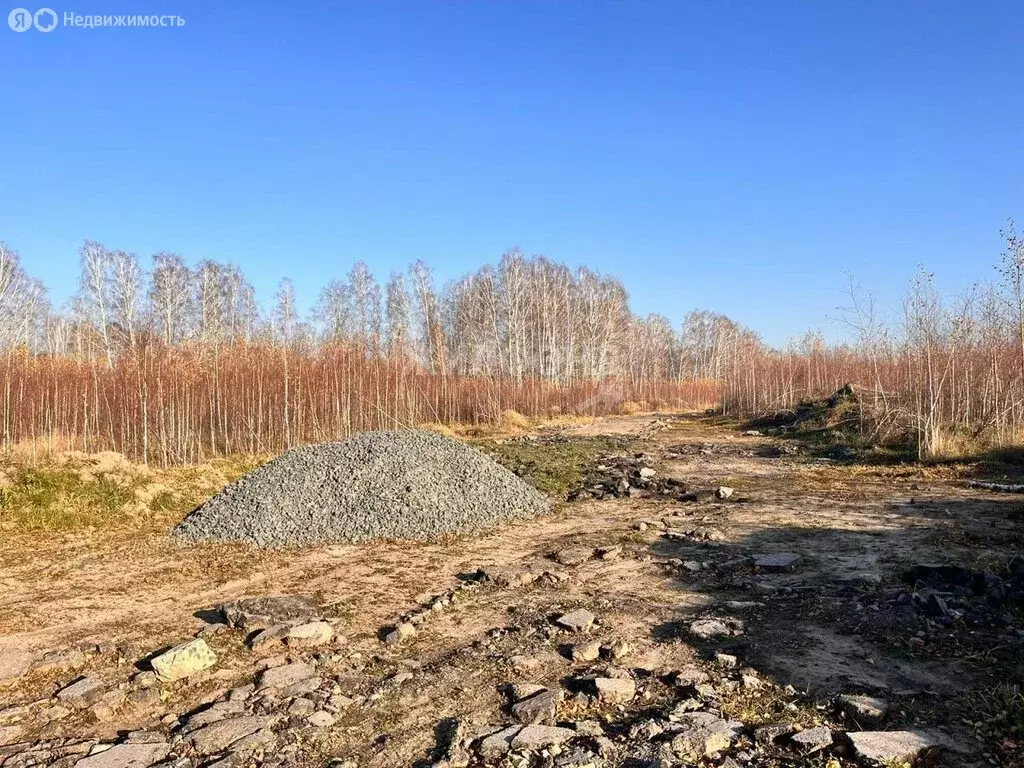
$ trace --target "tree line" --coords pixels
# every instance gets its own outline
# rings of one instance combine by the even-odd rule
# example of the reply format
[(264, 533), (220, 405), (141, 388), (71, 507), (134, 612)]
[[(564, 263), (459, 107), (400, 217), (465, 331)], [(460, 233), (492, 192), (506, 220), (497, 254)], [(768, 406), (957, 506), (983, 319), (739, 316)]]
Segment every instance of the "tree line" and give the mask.
[(778, 412), (852, 382), (862, 395), (865, 435), (873, 440), (914, 439), (924, 455), (939, 454), (959, 435), (1001, 444), (1018, 440), (1024, 421), (1024, 241), (1009, 223), (998, 279), (951, 301), (940, 296), (924, 270), (907, 290), (901, 318), (884, 323), (869, 295), (854, 285), (844, 315), (851, 341), (829, 345), (813, 332), (783, 347), (767, 346), (757, 333), (707, 309), (689, 312), (678, 326), (662, 315), (636, 316), (620, 279), (512, 250), (493, 263), (440, 286), (422, 260), (380, 282), (363, 260), (322, 288), (310, 313), (300, 313), (291, 280), (282, 280), (270, 307), (261, 307), (252, 284), (238, 266), (207, 259), (191, 267), (179, 254), (156, 253), (144, 264), (135, 254), (87, 240), (80, 249), (80, 280), (75, 296), (59, 310), (49, 304), (44, 284), (26, 274), (16, 251), (0, 242), (0, 347), (4, 354), (3, 440), (6, 449), (26, 443), (41, 449), (117, 450), (139, 459), (174, 463), (230, 452), (276, 452), (297, 443), (338, 438), (359, 429), (493, 420), (509, 409), (531, 416), (608, 413), (631, 401), (649, 407), (720, 407), (740, 415)]

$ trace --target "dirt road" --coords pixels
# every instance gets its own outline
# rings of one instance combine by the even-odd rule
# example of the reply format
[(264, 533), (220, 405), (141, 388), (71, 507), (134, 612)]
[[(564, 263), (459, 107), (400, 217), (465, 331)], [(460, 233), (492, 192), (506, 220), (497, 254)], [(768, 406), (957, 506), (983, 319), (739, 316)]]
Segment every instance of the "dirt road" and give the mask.
[[(535, 440), (536, 452), (558, 455), (560, 442), (614, 435), (627, 459), (691, 490), (734, 489), (727, 500), (698, 494), (693, 501), (654, 491), (561, 504), (550, 517), (509, 525), (489, 535), (429, 543), (390, 543), (272, 552), (225, 546), (184, 546), (159, 535), (82, 535), (40, 542), (0, 563), (0, 660), (31, 657), (39, 668), (0, 686), (0, 727), (20, 748), (0, 747), (0, 765), (28, 765), (40, 741), (86, 746), (138, 729), (172, 735), (196, 708), (252, 681), (261, 659), (283, 652), (252, 653), (237, 630), (210, 630), (214, 608), (240, 597), (268, 594), (312, 594), (345, 639), (301, 656), (317, 663), (333, 724), (310, 735), (306, 726), (277, 728), (274, 745), (230, 759), (274, 765), (332, 758), (357, 766), (428, 765), (443, 758), (444, 728), (480, 729), (510, 723), (505, 684), (519, 682), (565, 688), (554, 723), (599, 722), (604, 734), (591, 751), (597, 765), (643, 765), (666, 756), (657, 734), (636, 732), (682, 695), (671, 673), (696, 666), (712, 678), (711, 711), (744, 725), (729, 747), (701, 759), (747, 758), (757, 765), (867, 764), (840, 732), (869, 729), (834, 707), (837, 694), (868, 695), (886, 703), (870, 729), (926, 731), (948, 747), (935, 758), (949, 765), (1016, 764), (1022, 752), (994, 711), (1014, 706), (1005, 684), (1019, 677), (1023, 628), (1016, 608), (990, 596), (1003, 582), (961, 604), (962, 580), (987, 571), (1001, 574), (1020, 546), (1024, 525), (1020, 498), (971, 488), (932, 469), (829, 463), (781, 441), (694, 418), (637, 416), (603, 420)], [(149, 654), (204, 631), (219, 658), (217, 667), (143, 697), (139, 675)], [(552, 618), (581, 606), (594, 613), (598, 626), (586, 635), (605, 644), (605, 659), (573, 661), (571, 646), (584, 638), (559, 628)], [(632, 703), (603, 701), (578, 689), (594, 664), (614, 667), (599, 674), (630, 677), (640, 686)], [(435, 596), (450, 592), (459, 599), (419, 621), (415, 636), (398, 646), (382, 645), (380, 632)], [(758, 725), (777, 724), (808, 730), (825, 725), (835, 743), (814, 749), (787, 738), (762, 744), (753, 737)], [(103, 707), (66, 708), (52, 694), (84, 674), (104, 684)], [(572, 547), (594, 552), (578, 564), (558, 564), (550, 555)], [(725, 633), (700, 638), (691, 625), (703, 619), (725, 621)], [(757, 555), (797, 555), (792, 565), (756, 567)], [(79, 754), (50, 746), (42, 763), (79, 761)], [(921, 571), (908, 582), (907, 570), (938, 562), (961, 570)], [(491, 581), (476, 581), (479, 568), (490, 569)], [(616, 642), (629, 648), (617, 659)]]

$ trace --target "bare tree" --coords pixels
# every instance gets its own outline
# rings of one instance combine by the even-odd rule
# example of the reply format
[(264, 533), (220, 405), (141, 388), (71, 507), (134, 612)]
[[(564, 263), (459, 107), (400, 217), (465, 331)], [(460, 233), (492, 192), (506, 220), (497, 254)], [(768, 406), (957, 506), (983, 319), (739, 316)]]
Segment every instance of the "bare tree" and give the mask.
[(193, 304), (192, 273), (178, 254), (162, 252), (153, 255), (153, 268), (149, 293), (150, 310), (165, 344), (172, 346), (181, 342), (187, 336), (189, 318)]

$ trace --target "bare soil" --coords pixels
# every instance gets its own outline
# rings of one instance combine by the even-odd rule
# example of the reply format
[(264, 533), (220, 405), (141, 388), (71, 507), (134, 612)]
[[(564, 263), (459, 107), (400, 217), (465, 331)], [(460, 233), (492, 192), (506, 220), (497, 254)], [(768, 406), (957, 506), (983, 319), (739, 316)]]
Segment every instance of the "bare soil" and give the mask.
[[(588, 665), (568, 660), (567, 646), (580, 639), (553, 626), (553, 616), (584, 606), (598, 616), (597, 640), (629, 642), (631, 655), (618, 663), (647, 682), (637, 703), (612, 707), (572, 695), (560, 707), (558, 721), (600, 720), (610, 735), (623, 735), (668, 693), (660, 678), (693, 662), (711, 671), (714, 652), (731, 653), (769, 685), (757, 692), (723, 686), (721, 711), (751, 726), (772, 722), (857, 728), (834, 713), (829, 702), (840, 693), (871, 694), (890, 702), (884, 729), (930, 728), (946, 736), (953, 748), (938, 759), (949, 765), (1021, 765), (1023, 750), (1011, 728), (1019, 713), (1005, 687), (1022, 681), (1022, 622), (1012, 605), (973, 622), (954, 614), (938, 620), (898, 601), (904, 570), (925, 562), (999, 571), (1022, 547), (1024, 508), (1020, 497), (968, 488), (953, 472), (915, 465), (874, 467), (821, 461), (804, 453), (778, 455), (779, 440), (694, 416), (635, 416), (604, 419), (543, 434), (533, 448), (557, 456), (560, 441), (612, 436), (659, 474), (698, 489), (733, 487), (731, 499), (684, 503), (651, 495), (560, 504), (551, 516), (508, 525), (488, 535), (424, 543), (393, 542), (282, 551), (173, 542), (164, 532), (114, 531), (16, 539), (0, 549), (0, 655), (27, 650), (37, 658), (74, 649), (88, 651), (84, 661), (31, 673), (0, 687), (0, 708), (29, 704), (44, 712), (56, 690), (85, 673), (129, 694), (146, 656), (204, 630), (218, 605), (247, 595), (311, 594), (339, 624), (347, 641), (315, 656), (353, 703), (335, 725), (307, 739), (294, 753), (296, 762), (338, 759), (360, 766), (426, 765), (437, 759), (439, 733), (453, 720), (479, 725), (509, 723), (504, 683), (521, 682), (567, 686)], [(260, 656), (246, 649), (240, 632), (228, 630), (208, 636), (220, 659), (215, 669), (163, 688), (158, 705), (143, 707), (120, 703), (101, 713), (85, 710), (47, 723), (41, 715), (23, 719), (23, 740), (66, 738), (108, 740), (133, 729), (172, 730), (174, 718), (253, 678)], [(482, 585), (424, 621), (412, 639), (398, 646), (382, 645), (380, 633), (409, 611), (463, 582), (485, 565), (531, 568), (549, 575), (524, 586)], [(746, 626), (739, 636), (702, 642), (687, 631), (696, 618), (739, 617)], [(721, 540), (668, 539), (655, 527), (637, 531), (637, 522), (662, 519), (721, 531)], [(552, 561), (552, 552), (575, 546), (623, 549), (618, 556), (565, 567)], [(772, 574), (750, 567), (749, 556), (783, 551), (801, 556), (795, 570)], [(760, 753), (758, 765), (824, 765), (823, 758), (781, 751)], [(838, 746), (832, 757), (845, 765), (853, 757)], [(693, 572), (678, 561), (703, 565)]]

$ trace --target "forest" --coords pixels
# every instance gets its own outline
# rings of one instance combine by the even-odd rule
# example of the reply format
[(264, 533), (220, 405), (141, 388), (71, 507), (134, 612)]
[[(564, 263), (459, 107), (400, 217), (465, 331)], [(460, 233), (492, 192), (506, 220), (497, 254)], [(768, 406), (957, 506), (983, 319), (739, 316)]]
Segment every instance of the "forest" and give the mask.
[(851, 279), (848, 305), (837, 314), (848, 341), (830, 345), (814, 332), (778, 348), (765, 343), (756, 332), (710, 310), (691, 310), (676, 323), (662, 315), (636, 316), (622, 280), (510, 249), (495, 263), (438, 287), (430, 267), (420, 260), (380, 282), (363, 260), (323, 287), (309, 316), (300, 315), (291, 281), (283, 279), (270, 307), (259, 306), (252, 284), (238, 266), (205, 259), (192, 267), (177, 253), (156, 253), (145, 266), (138, 255), (88, 240), (80, 247), (80, 283), (74, 298), (59, 310), (50, 305), (44, 283), (26, 274), (17, 251), (0, 242), (0, 337), (4, 390), (0, 412), (4, 450), (115, 450), (137, 460), (177, 465), (223, 454), (279, 452), (299, 443), (330, 440), (365, 429), (496, 421), (511, 411), (532, 418), (666, 408), (717, 409), (738, 417), (778, 414), (852, 383), (861, 405), (857, 428), (866, 442), (912, 441), (922, 458), (1019, 442), (1024, 422), (1024, 240), (1009, 221), (993, 281), (982, 280), (961, 296), (943, 297), (924, 268), (907, 288), (896, 320), (879, 311), (872, 297)]

